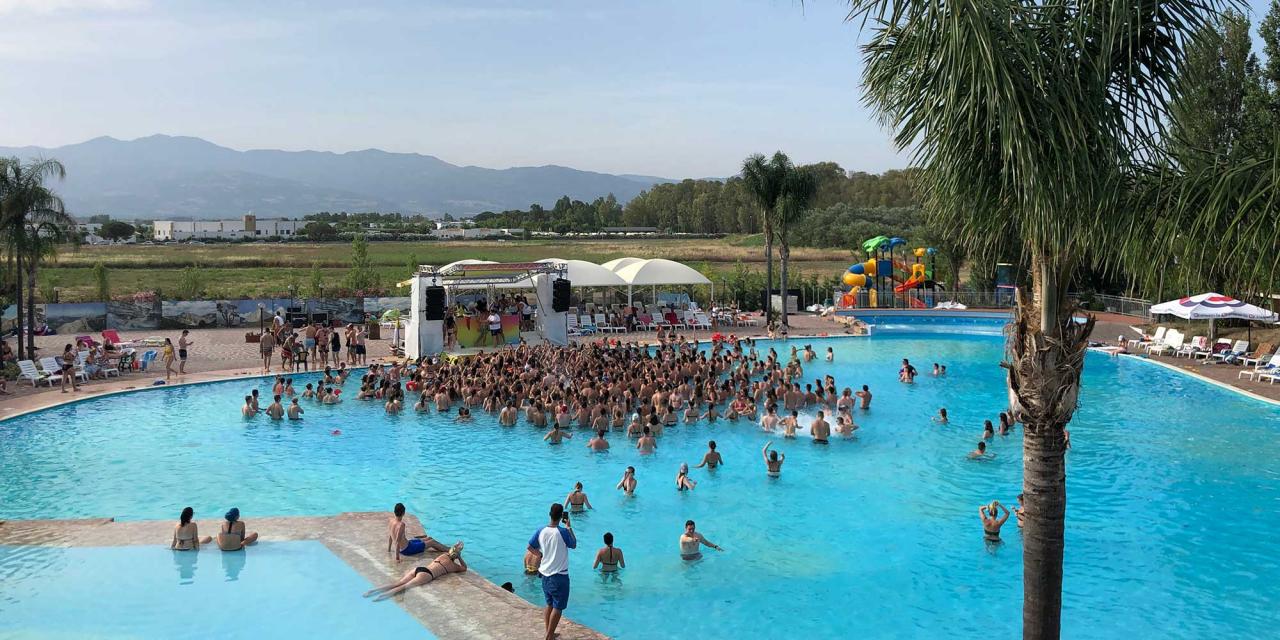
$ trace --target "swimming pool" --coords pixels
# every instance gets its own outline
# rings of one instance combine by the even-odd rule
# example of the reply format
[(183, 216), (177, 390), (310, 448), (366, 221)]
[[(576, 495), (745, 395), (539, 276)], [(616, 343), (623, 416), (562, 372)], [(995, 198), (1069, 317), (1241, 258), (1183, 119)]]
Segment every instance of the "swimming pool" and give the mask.
[(0, 638), (102, 637), (165, 638), (200, 637), (225, 639), (302, 637), (335, 638), (401, 637), (430, 639), (434, 637), (405, 611), (395, 606), (373, 609), (358, 595), (370, 586), (363, 578), (316, 541), (264, 542), (243, 553), (223, 553), (210, 547), (198, 553), (175, 552), (161, 546), (106, 547), (0, 547)]
[[(805, 379), (833, 373), (842, 387), (869, 384), (876, 397), (857, 440), (821, 448), (804, 441), (776, 443), (789, 456), (781, 480), (766, 479), (759, 456), (765, 435), (746, 423), (683, 426), (667, 431), (653, 456), (639, 456), (617, 437), (609, 454), (589, 454), (581, 434), (564, 446), (546, 446), (532, 427), (500, 428), (487, 416), (465, 426), (434, 416), (386, 416), (377, 406), (355, 401), (328, 407), (309, 406), (303, 424), (242, 421), (237, 409), (255, 380), (150, 391), (67, 406), (0, 423), (0, 480), (6, 488), (0, 518), (115, 516), (122, 519), (174, 518), (189, 503), (203, 516), (238, 505), (247, 518), (384, 509), (401, 500), (442, 540), (465, 539), (471, 566), (494, 582), (513, 581), (520, 596), (541, 604), (538, 586), (520, 576), (521, 551), (553, 500), (560, 500), (581, 479), (597, 509), (574, 520), (582, 545), (571, 557), (574, 590), (567, 616), (619, 638), (761, 636), (767, 628), (789, 637), (935, 637), (941, 628), (958, 637), (1017, 635), (1021, 609), (1021, 544), (1015, 525), (1006, 526), (1004, 546), (990, 553), (983, 545), (976, 507), (994, 498), (1012, 504), (1020, 488), (1021, 450), (1018, 437), (996, 438), (990, 462), (966, 460), (988, 418), (1004, 404), (1000, 340), (992, 337), (897, 335), (809, 341), (819, 353), (833, 346), (837, 363), (809, 365)], [(1149, 637), (1267, 637), (1280, 621), (1280, 558), (1274, 532), (1280, 525), (1280, 410), (1153, 366), (1090, 353), (1081, 410), (1072, 425), (1063, 636), (1096, 638)], [(678, 535), (687, 518), (727, 550), (688, 566), (676, 556)], [(671, 484), (680, 462), (696, 463), (712, 437), (728, 463), (714, 473), (696, 469), (697, 491), (678, 495)], [(617, 580), (604, 580), (588, 569), (603, 532), (612, 530), (630, 565)], [(912, 387), (896, 382), (897, 361), (908, 356), (924, 372), (934, 360), (949, 365), (945, 380), (924, 376)], [(634, 500), (612, 490), (626, 465), (636, 465), (640, 484)], [(953, 424), (940, 428), (928, 420), (940, 405), (948, 407)]]

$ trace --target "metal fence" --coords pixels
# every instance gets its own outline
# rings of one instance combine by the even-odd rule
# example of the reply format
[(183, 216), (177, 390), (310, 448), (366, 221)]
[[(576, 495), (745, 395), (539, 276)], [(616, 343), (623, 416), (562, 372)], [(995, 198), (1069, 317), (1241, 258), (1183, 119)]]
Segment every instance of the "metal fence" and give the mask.
[[(855, 303), (851, 306), (842, 304), (845, 292), (838, 289), (833, 292), (833, 299), (840, 308), (894, 308), (903, 309), (936, 307), (939, 303), (956, 302), (973, 309), (1011, 309), (1015, 303), (1013, 288), (994, 291), (940, 291), (933, 294), (919, 290), (875, 296), (875, 305), (871, 304), (871, 292), (864, 289), (858, 292)], [(1086, 310), (1101, 311), (1145, 319), (1150, 319), (1151, 301), (1137, 298), (1109, 295), (1082, 293), (1074, 293), (1069, 295)]]
[(875, 305), (871, 304), (871, 292), (864, 290), (859, 291), (853, 305), (842, 305), (845, 292), (837, 289), (833, 293), (833, 298), (839, 308), (873, 308), (890, 309), (933, 308), (943, 303), (955, 302), (974, 309), (1003, 309), (1012, 308), (1014, 304), (1014, 295), (1012, 289), (993, 291), (938, 291), (934, 293), (918, 290), (900, 293), (891, 293), (875, 296)]
[(1072, 294), (1085, 309), (1112, 313), (1146, 319), (1150, 318), (1151, 301), (1143, 299), (1120, 296), (1097, 294)]

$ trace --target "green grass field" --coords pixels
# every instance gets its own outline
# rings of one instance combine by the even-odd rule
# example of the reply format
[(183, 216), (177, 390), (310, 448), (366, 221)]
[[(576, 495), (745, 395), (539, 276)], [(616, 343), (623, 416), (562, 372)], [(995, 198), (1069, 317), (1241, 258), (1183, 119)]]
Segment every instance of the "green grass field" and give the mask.
[[(41, 269), (41, 279), (46, 289), (56, 285), (60, 302), (91, 301), (97, 298), (91, 267), (100, 260), (107, 267), (112, 296), (157, 289), (164, 297), (177, 290), (183, 268), (198, 266), (206, 297), (253, 297), (284, 294), (292, 283), (307, 289), (313, 264), (318, 262), (327, 282), (339, 287), (350, 262), (350, 245), (345, 243), (244, 244), (83, 246), (62, 251), (55, 262)], [(599, 263), (624, 256), (669, 258), (724, 277), (734, 271), (738, 262), (755, 272), (764, 270), (763, 252), (751, 236), (720, 239), (602, 240), (460, 241), (452, 242), (374, 242), (369, 245), (370, 258), (386, 288), (407, 277), (411, 258), (422, 264), (440, 265), (466, 258), (522, 263), (545, 258), (582, 259)], [(796, 248), (792, 250), (792, 271), (805, 275), (835, 276), (842, 272), (853, 259), (849, 251)]]

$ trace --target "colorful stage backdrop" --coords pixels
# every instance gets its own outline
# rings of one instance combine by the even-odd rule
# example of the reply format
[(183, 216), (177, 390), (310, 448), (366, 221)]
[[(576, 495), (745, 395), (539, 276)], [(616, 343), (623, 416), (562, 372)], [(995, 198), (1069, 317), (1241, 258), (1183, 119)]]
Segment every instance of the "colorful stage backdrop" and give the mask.
[[(457, 339), (459, 347), (491, 347), (496, 346), (490, 335), (486, 320), (488, 316), (464, 316), (456, 318), (458, 332)], [(502, 315), (503, 340), (508, 344), (515, 344), (519, 342), (520, 334), (519, 326), (521, 318), (517, 315)]]

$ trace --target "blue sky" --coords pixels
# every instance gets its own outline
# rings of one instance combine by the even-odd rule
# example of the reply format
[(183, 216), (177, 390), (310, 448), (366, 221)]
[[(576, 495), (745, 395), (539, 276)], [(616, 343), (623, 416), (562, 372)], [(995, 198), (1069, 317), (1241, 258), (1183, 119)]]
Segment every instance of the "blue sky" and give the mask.
[[(558, 164), (599, 171), (685, 177), (732, 175), (747, 154), (782, 149), (800, 163), (832, 159), (848, 169), (879, 171), (907, 164), (860, 103), (857, 27), (843, 22), (845, 4), (837, 1), (730, 0), (336, 2), (188, 2), (180, 0), (0, 0), (0, 144), (56, 146), (103, 135), (132, 138), (158, 133), (199, 136), (233, 148), (272, 148), (344, 151), (371, 147), (436, 155), (449, 162), (493, 167)], [(1250, 0), (1260, 15), (1266, 0)]]

